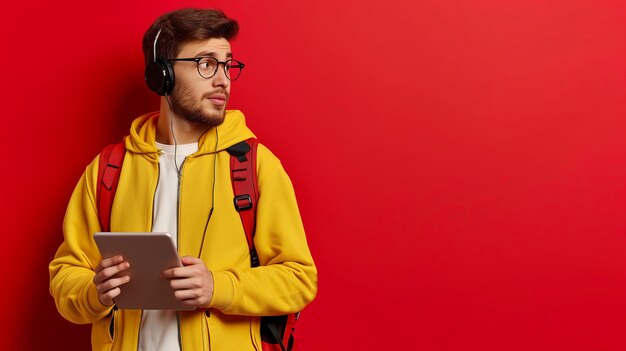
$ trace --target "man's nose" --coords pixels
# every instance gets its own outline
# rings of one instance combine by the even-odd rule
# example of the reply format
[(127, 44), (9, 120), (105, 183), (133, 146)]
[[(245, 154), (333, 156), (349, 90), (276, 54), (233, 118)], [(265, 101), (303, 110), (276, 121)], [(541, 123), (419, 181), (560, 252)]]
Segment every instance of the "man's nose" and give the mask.
[(218, 64), (218, 69), (213, 79), (212, 85), (215, 86), (226, 86), (228, 85), (230, 81), (226, 75), (225, 71), (225, 67), (223, 63), (219, 63), (221, 64)]

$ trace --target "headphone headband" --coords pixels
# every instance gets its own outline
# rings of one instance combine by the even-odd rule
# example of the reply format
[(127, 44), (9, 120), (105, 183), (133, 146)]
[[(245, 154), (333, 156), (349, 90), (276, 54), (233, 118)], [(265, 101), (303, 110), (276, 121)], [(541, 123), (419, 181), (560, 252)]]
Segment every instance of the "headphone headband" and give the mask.
[(157, 62), (156, 61), (157, 56), (156, 51), (156, 47), (159, 36), (162, 30), (162, 28), (160, 28), (155, 37), (155, 39), (153, 45), (153, 61)]

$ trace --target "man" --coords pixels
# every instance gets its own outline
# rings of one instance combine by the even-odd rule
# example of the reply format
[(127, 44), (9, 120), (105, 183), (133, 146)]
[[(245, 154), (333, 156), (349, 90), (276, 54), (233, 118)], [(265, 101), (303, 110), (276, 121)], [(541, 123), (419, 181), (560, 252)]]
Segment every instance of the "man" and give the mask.
[[(280, 162), (267, 148), (259, 144), (257, 158), (257, 174), (259, 190), (254, 241), (261, 266), (251, 268), (249, 249), (239, 213), (234, 209), (228, 147), (255, 136), (246, 126), (242, 112), (226, 110), (233, 80), (238, 78), (244, 65), (233, 59), (230, 42), (238, 32), (238, 23), (216, 10), (182, 9), (160, 16), (145, 34), (143, 41), (148, 86), (161, 94), (160, 111), (139, 117), (132, 124), (129, 136), (125, 138), (126, 151), (110, 220), (111, 232), (169, 232), (174, 239), (184, 267), (165, 270), (161, 278), (168, 279), (177, 299), (192, 307), (194, 311), (128, 310), (115, 308), (114, 301), (130, 278), (126, 273), (130, 264), (121, 256), (101, 257), (92, 235), (101, 230), (96, 203), (99, 157), (89, 165), (76, 187), (69, 203), (64, 222), (64, 241), (50, 265), (50, 289), (60, 313), (73, 323), (92, 323), (92, 349), (100, 350), (261, 350), (260, 316), (288, 314), (301, 310), (315, 297), (317, 290), (317, 272), (308, 248), (292, 186)], [(161, 74), (159, 59), (161, 64), (171, 65), (171, 77), (155, 83), (150, 75)]]

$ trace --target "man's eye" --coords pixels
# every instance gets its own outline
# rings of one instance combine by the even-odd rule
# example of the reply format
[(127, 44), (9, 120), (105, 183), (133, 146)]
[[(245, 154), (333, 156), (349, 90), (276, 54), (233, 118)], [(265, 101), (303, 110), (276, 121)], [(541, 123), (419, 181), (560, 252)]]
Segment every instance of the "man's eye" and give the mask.
[(200, 60), (198, 64), (201, 69), (208, 69), (213, 67), (214, 65), (214, 64), (211, 60), (207, 59), (205, 60)]

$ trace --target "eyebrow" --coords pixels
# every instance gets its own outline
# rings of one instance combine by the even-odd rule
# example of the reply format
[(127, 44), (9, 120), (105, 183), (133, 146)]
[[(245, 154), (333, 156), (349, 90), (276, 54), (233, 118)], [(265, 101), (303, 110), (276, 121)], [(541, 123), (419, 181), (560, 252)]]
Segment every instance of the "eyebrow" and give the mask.
[[(214, 52), (203, 51), (195, 55), (195, 57), (207, 57), (205, 56), (213, 57), (217, 56), (215, 52)], [(227, 58), (232, 58), (233, 56), (231, 52), (228, 52), (226, 55)]]

